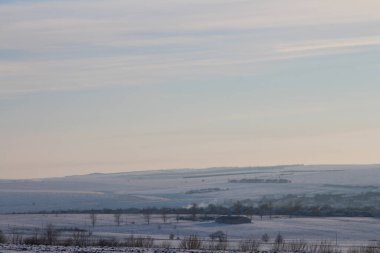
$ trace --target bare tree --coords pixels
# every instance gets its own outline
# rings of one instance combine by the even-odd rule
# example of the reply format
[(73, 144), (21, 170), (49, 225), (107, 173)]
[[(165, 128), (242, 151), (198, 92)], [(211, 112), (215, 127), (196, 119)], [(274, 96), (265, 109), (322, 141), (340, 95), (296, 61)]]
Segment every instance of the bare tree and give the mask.
[(148, 225), (150, 224), (151, 216), (151, 214), (149, 210), (144, 210), (143, 212), (143, 216), (145, 221)]
[(268, 234), (266, 233), (262, 235), (261, 240), (266, 243), (270, 240), (270, 238)]
[(161, 215), (161, 216), (163, 223), (166, 223), (167, 221), (167, 216), (166, 211), (163, 211)]
[(73, 245), (82, 247), (87, 245), (87, 241), (88, 237), (85, 230), (80, 230), (82, 229), (75, 228), (75, 229), (72, 234)]
[(57, 242), (58, 238), (58, 232), (56, 228), (52, 224), (48, 224), (46, 228), (45, 227), (44, 235), (44, 239), (45, 243), (49, 245), (53, 245)]
[(253, 218), (254, 212), (254, 210), (252, 206), (248, 206), (250, 207), (247, 207), (245, 211), (246, 215), (248, 215), (252, 221)]
[(252, 252), (256, 252), (258, 251), (260, 247), (260, 243), (259, 241), (252, 238), (250, 239), (243, 240), (239, 242), (239, 250), (243, 252), (249, 251)]
[(132, 235), (125, 239), (124, 245), (127, 247), (138, 247), (151, 248), (154, 244), (154, 239), (149, 236), (145, 237), (135, 237)]
[(263, 218), (266, 206), (263, 204), (261, 204), (258, 208), (258, 214), (260, 215), (260, 219), (263, 220)]
[(195, 221), (196, 219), (197, 214), (198, 210), (198, 205), (195, 203), (194, 202), (190, 208), (191, 218), (192, 221)]
[(17, 229), (13, 227), (12, 229), (11, 227), (11, 240), (10, 240), (12, 244), (22, 244), (23, 240), (23, 237), (22, 236)]
[(114, 216), (114, 220), (117, 226), (120, 226), (121, 222), (121, 215), (123, 214), (119, 213), (115, 213)]
[(165, 249), (170, 249), (171, 247), (172, 246), (170, 241), (162, 241), (162, 242), (159, 246), (160, 248)]
[(3, 244), (7, 242), (6, 238), (2, 230), (0, 230), (0, 244)]
[(292, 241), (285, 244), (285, 250), (288, 252), (303, 252), (307, 251), (308, 247), (308, 245), (305, 241), (301, 240), (295, 240), (297, 241)]
[(190, 235), (189, 237), (185, 237), (185, 238), (181, 240), (179, 247), (182, 249), (200, 249), (202, 246), (202, 242), (198, 236), (196, 235)]
[(239, 215), (243, 214), (242, 213), (243, 208), (243, 204), (239, 201), (238, 200), (235, 204), (234, 202), (233, 208), (232, 206), (233, 212), (234, 212)]
[(273, 248), (272, 250), (275, 251), (284, 251), (285, 249), (286, 244), (285, 244), (283, 236), (279, 233), (276, 237), (274, 241)]
[(280, 244), (284, 242), (284, 240), (283, 236), (279, 233), (276, 237), (275, 239), (275, 243)]
[(263, 215), (269, 215), (269, 219), (272, 219), (273, 206), (272, 202), (266, 202), (268, 203), (264, 203), (259, 206), (259, 214), (261, 218), (262, 221)]
[(269, 218), (272, 219), (273, 206), (272, 202), (269, 202), (268, 204)]
[(97, 214), (95, 212), (91, 212), (90, 215), (90, 220), (93, 227), (95, 227), (95, 226), (97, 222)]
[(210, 234), (209, 236), (211, 240), (211, 242), (209, 242), (208, 248), (213, 251), (226, 250), (228, 246), (228, 243), (227, 234), (220, 230)]

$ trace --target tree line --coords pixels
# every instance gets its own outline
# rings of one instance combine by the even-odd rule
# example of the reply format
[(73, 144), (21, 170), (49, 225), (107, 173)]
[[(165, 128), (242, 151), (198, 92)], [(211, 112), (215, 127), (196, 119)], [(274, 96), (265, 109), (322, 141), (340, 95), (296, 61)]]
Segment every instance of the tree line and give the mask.
[(292, 202), (281, 204), (274, 204), (271, 200), (266, 201), (261, 201), (255, 205), (247, 205), (240, 201), (236, 201), (231, 206), (211, 204), (204, 206), (200, 206), (194, 203), (189, 207), (154, 207), (138, 208), (116, 209), (107, 209), (109, 208), (94, 210), (61, 210), (51, 211), (29, 212), (27, 213), (48, 214), (85, 214), (89, 213), (106, 214), (116, 214), (115, 219), (118, 219), (117, 214), (142, 214), (149, 224), (151, 214), (157, 214), (162, 215), (163, 219), (166, 219), (166, 215), (176, 215), (176, 219), (186, 219), (195, 220), (207, 215), (245, 215), (251, 217), (256, 216), (272, 218), (275, 215), (297, 216), (316, 217), (380, 217), (380, 208), (373, 206), (351, 207), (334, 207), (330, 205), (307, 205), (297, 202)]

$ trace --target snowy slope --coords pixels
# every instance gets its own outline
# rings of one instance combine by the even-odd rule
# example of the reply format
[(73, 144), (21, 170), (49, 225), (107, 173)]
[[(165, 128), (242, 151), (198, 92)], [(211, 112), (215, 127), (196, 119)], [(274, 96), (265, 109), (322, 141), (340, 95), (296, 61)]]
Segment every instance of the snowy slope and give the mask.
[[(48, 210), (78, 209), (126, 208), (131, 207), (164, 206), (173, 207), (186, 206), (193, 202), (202, 203), (222, 203), (229, 200), (244, 199), (258, 199), (264, 196), (280, 196), (288, 194), (302, 194), (311, 195), (319, 193), (335, 193), (354, 194), (371, 191), (379, 192), (380, 182), (380, 165), (316, 165), (312, 166), (296, 165), (289, 166), (228, 168), (190, 169), (104, 174), (97, 173), (88, 175), (57, 178), (26, 180), (0, 180), (0, 213)], [(244, 178), (276, 179), (280, 178), (289, 180), (293, 183), (285, 184), (268, 183), (264, 184), (252, 184), (228, 183), (232, 179), (240, 180)], [(216, 187), (222, 190), (191, 194), (187, 194), (188, 191), (197, 191)]]

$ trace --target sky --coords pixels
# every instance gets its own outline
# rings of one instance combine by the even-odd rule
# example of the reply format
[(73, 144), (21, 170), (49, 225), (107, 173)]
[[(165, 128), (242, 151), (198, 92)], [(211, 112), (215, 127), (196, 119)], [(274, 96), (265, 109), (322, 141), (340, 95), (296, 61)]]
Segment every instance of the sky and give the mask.
[(95, 172), (112, 172), (180, 168), (196, 168), (220, 166), (255, 166), (285, 164), (369, 164), (380, 163), (380, 2), (376, 0), (159, 0), (152, 1), (133, 0), (0, 0), (0, 178), (33, 178), (83, 174)]

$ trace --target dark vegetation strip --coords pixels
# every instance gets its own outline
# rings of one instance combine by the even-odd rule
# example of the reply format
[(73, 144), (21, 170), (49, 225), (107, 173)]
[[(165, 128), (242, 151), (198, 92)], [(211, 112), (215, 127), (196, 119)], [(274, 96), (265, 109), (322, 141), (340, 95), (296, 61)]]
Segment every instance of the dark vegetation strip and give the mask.
[(230, 173), (212, 174), (197, 175), (189, 176), (185, 176), (182, 178), (202, 178), (213, 177), (230, 176), (238, 175), (255, 174), (261, 174), (274, 173), (278, 171), (253, 171), (251, 172), (246, 172), (234, 173)]
[(372, 206), (352, 207), (334, 207), (327, 205), (317, 205), (305, 206), (295, 203), (290, 203), (282, 205), (275, 205), (271, 202), (266, 202), (262, 203), (257, 206), (250, 206), (244, 205), (239, 201), (228, 207), (224, 206), (211, 204), (205, 207), (199, 207), (195, 204), (189, 208), (159, 208), (155, 207), (139, 208), (113, 209), (103, 208), (105, 209), (77, 210), (73, 209), (67, 210), (60, 210), (16, 213), (19, 214), (84, 214), (88, 213), (109, 214), (121, 213), (130, 214), (185, 214), (194, 216), (199, 214), (208, 215), (245, 215), (250, 216), (254, 215), (265, 216), (284, 215), (288, 216), (309, 217), (380, 217), (380, 208)]

